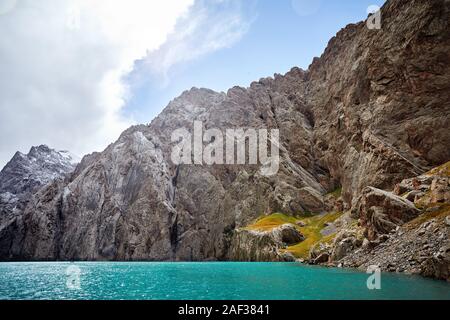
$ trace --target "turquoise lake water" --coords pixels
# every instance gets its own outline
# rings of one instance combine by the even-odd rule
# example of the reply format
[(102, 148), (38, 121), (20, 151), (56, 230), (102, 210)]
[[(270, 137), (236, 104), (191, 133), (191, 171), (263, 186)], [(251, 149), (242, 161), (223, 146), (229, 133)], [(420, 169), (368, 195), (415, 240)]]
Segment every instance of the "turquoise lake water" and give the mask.
[(450, 284), (443, 281), (430, 280), (416, 276), (382, 273), (381, 278), (381, 290), (368, 290), (366, 285), (368, 274), (345, 269), (315, 267), (294, 263), (233, 263), (229, 262), (199, 263), (133, 263), (111, 262), (69, 263), (38, 262), (34, 263), (0, 263), (0, 299), (93, 299), (97, 300), (110, 299), (118, 300), (153, 299), (175, 300), (182, 299), (252, 300), (267, 299), (271, 300), (286, 299), (291, 300), (310, 299), (450, 299)]

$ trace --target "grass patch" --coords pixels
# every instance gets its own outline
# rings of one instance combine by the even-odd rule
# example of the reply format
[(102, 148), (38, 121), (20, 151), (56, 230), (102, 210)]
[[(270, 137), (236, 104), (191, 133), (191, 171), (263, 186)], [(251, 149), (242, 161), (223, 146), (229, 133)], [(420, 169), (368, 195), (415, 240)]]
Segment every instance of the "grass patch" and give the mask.
[(440, 166), (433, 169), (427, 173), (425, 174), (428, 175), (435, 175), (446, 176), (450, 176), (450, 161)]
[(448, 203), (437, 202), (433, 203), (432, 198), (432, 192), (430, 191), (426, 191), (424, 195), (420, 198), (415, 201), (414, 200), (415, 207), (421, 210), (427, 210), (431, 208), (442, 207), (444, 207), (450, 204)]
[(271, 215), (263, 217), (260, 218), (250, 225), (243, 229), (249, 230), (262, 231), (269, 231), (284, 224), (290, 223), (292, 224), (296, 224), (296, 222), (300, 220), (299, 219), (279, 213), (276, 213)]
[(422, 197), (415, 201), (414, 200), (415, 207), (421, 210), (424, 210), (428, 208), (429, 204), (431, 201), (431, 192), (429, 191), (427, 191)]
[(306, 239), (302, 242), (296, 245), (291, 246), (284, 250), (291, 253), (296, 257), (305, 259), (309, 257), (310, 248), (320, 242), (330, 242), (334, 239), (334, 235), (329, 235), (325, 237), (321, 234), (321, 230), (325, 228), (325, 224), (333, 222), (343, 214), (340, 212), (337, 213), (333, 213), (311, 217), (310, 218), (298, 219), (304, 223), (305, 223), (305, 227), (299, 227), (299, 229), (305, 237)]
[(446, 217), (450, 215), (450, 204), (446, 203), (447, 204), (441, 204), (427, 208), (427, 210), (432, 210), (430, 211), (422, 214), (413, 220), (404, 225), (404, 228), (408, 230), (412, 230), (417, 228), (419, 227), (424, 223), (428, 221), (437, 218), (435, 219), (442, 220), (446, 218)]
[(322, 238), (318, 243), (328, 244), (332, 244), (336, 236), (336, 233), (332, 233), (334, 234), (331, 234)]

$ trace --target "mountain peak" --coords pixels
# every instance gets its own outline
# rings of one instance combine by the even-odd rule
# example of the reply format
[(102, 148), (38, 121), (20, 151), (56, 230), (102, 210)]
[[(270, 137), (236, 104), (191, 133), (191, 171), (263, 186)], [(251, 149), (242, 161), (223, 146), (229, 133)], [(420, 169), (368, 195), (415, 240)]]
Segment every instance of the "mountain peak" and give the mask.
[(0, 193), (10, 193), (20, 197), (24, 195), (37, 190), (37, 188), (50, 182), (55, 179), (60, 178), (71, 172), (75, 169), (75, 165), (78, 159), (67, 151), (57, 151), (45, 145), (32, 146), (28, 154), (24, 154), (18, 151), (0, 172)]
[(30, 153), (41, 152), (46, 152), (48, 153), (52, 151), (53, 149), (44, 144), (42, 145), (37, 146), (33, 146), (30, 148), (29, 155)]

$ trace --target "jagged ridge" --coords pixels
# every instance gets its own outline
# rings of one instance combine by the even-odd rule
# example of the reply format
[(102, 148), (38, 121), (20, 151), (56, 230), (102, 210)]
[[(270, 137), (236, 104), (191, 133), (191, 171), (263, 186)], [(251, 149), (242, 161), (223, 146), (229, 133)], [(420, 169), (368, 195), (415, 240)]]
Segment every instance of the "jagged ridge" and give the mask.
[[(173, 101), (151, 124), (132, 127), (103, 152), (85, 157), (67, 182), (56, 181), (36, 194), (20, 217), (0, 231), (0, 246), (9, 248), (0, 255), (0, 259), (55, 260), (189, 260), (228, 259), (233, 248), (233, 230), (246, 225), (262, 214), (282, 212), (288, 215), (325, 212), (329, 210), (323, 195), (342, 186), (343, 209), (348, 210), (366, 186), (389, 189), (406, 177), (415, 176), (450, 159), (449, 143), (450, 109), (449, 4), (442, 0), (432, 2), (391, 0), (382, 8), (383, 27), (381, 31), (368, 30), (363, 23), (347, 26), (333, 38), (322, 56), (314, 60), (308, 71), (295, 68), (283, 76), (279, 75), (252, 83), (249, 88), (235, 87), (224, 93), (194, 88)], [(222, 129), (243, 127), (280, 129), (282, 150), (280, 173), (270, 178), (259, 175), (256, 166), (174, 166), (170, 160), (170, 137), (173, 130), (183, 127), (191, 128), (194, 120), (202, 121), (205, 127)]]

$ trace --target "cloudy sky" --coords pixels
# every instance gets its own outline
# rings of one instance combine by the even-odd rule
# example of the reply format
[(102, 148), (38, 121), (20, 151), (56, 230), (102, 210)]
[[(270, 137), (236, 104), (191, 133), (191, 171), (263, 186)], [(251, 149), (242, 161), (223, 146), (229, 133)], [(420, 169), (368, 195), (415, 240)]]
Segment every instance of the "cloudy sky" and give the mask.
[(368, 5), (382, 5), (382, 0), (115, 0), (0, 0), (0, 169), (4, 166), (16, 151), (27, 152), (32, 145), (45, 144), (57, 149), (65, 149), (81, 156), (92, 151), (100, 151), (116, 139), (122, 131), (132, 124), (150, 122), (173, 97), (194, 86), (223, 91), (235, 85), (247, 86), (251, 81), (267, 76), (288, 71), (293, 66), (307, 68), (313, 57), (321, 54), (331, 36), (347, 24), (365, 19)]

